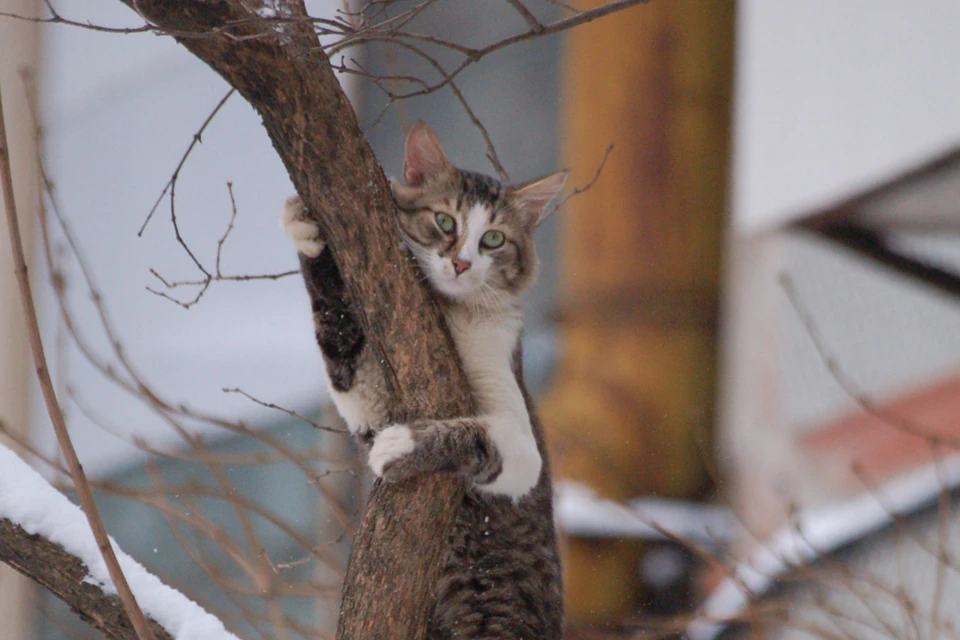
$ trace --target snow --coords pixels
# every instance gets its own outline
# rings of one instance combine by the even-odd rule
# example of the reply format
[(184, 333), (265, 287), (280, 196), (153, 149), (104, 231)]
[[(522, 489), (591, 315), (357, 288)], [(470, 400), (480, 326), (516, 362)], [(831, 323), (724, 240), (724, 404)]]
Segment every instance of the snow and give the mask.
[[(89, 568), (89, 574), (85, 581), (98, 585), (107, 593), (116, 594), (115, 588), (83, 512), (49, 484), (33, 469), (6, 447), (0, 444), (0, 518), (12, 520), (30, 534), (35, 534), (60, 545), (69, 553), (79, 558)], [(178, 591), (164, 584), (135, 560), (123, 552), (111, 537), (112, 544), (122, 569), (139, 604), (145, 614), (159, 623), (177, 640), (237, 640), (236, 636), (228, 632), (220, 621)]]
[(555, 509), (558, 525), (568, 535), (582, 537), (605, 537), (657, 540), (676, 538), (692, 541), (712, 548), (720, 548), (733, 539), (737, 530), (737, 523), (729, 510), (723, 507), (657, 498), (636, 499), (624, 504), (599, 497), (591, 488), (579, 482), (565, 480), (557, 483), (557, 497)]
[(960, 486), (960, 455), (954, 455), (895, 479), (875, 490), (846, 501), (800, 511), (791, 523), (778, 531), (746, 561), (740, 563), (731, 576), (725, 579), (704, 604), (696, 621), (687, 628), (687, 635), (690, 640), (713, 640), (727, 625), (721, 621), (732, 619), (742, 613), (753, 599), (774, 587), (779, 577), (794, 568), (808, 564), (823, 556), (879, 530), (897, 518), (914, 512), (934, 500), (944, 491), (952, 491)]

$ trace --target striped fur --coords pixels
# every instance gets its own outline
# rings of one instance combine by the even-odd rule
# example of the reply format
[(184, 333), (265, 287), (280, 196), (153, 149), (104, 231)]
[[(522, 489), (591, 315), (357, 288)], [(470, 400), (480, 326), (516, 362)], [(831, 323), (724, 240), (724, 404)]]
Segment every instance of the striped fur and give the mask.
[[(563, 183), (562, 173), (516, 187), (504, 186), (493, 178), (453, 168), (427, 126), (419, 122), (408, 137), (404, 173), (407, 185), (392, 184), (402, 234), (439, 299), (480, 413), (451, 420), (422, 420), (407, 424), (385, 424), (386, 390), (379, 365), (368, 346), (319, 229), (297, 199), (289, 200), (283, 216), (284, 227), (297, 245), (313, 308), (317, 339), (329, 373), (332, 398), (351, 429), (368, 445), (371, 469), (389, 482), (443, 470), (464, 475), (472, 484), (459, 511), (439, 584), (430, 630), (431, 639), (559, 639), (561, 634), (562, 606), (560, 569), (553, 522), (551, 483), (542, 430), (522, 378), (519, 340), (522, 323), (519, 295), (533, 283), (539, 269), (531, 235), (545, 207)], [(502, 234), (502, 244), (484, 243), (484, 234), (493, 231)]]

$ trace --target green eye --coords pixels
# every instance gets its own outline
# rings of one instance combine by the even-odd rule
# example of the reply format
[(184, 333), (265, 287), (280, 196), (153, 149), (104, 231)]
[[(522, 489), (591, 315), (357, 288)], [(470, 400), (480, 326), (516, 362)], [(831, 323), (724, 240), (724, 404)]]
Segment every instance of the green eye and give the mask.
[(505, 237), (502, 231), (490, 230), (483, 234), (481, 241), (481, 246), (491, 249), (496, 249), (503, 245), (505, 241)]
[(436, 213), (436, 221), (441, 230), (448, 234), (453, 232), (456, 226), (455, 220), (450, 215), (443, 213)]

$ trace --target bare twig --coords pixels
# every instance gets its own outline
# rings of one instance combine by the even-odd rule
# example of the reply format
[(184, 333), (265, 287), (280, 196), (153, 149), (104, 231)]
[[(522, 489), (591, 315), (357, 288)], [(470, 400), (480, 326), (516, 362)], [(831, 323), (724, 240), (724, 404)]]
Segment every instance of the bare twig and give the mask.
[(140, 640), (156, 640), (141, 611), (120, 567), (108, 537), (88, 483), (75, 451), (60, 408), (46, 362), (36, 313), (27, 272), (27, 266), (20, 235), (15, 203), (9, 151), (4, 120), (2, 102), (0, 97), (0, 170), (11, 245), (15, 263), (15, 273), (18, 284), (36, 370), (48, 413), (52, 421), (60, 448), (66, 460), (85, 514), (123, 605)]
[(394, 96), (395, 98), (402, 99), (424, 95), (436, 91), (445, 86), (467, 68), (491, 53), (518, 43), (558, 33), (640, 4), (645, 4), (650, 0), (613, 0), (592, 9), (580, 11), (569, 17), (543, 25), (538, 29), (531, 28), (525, 31), (481, 47), (475, 48), (432, 36), (403, 31), (396, 29), (384, 29), (382, 24), (345, 38), (340, 42), (324, 47), (329, 56), (340, 51), (344, 47), (367, 41), (387, 41), (396, 43), (405, 39), (439, 46), (462, 54), (465, 58), (451, 70), (442, 74), (444, 78), (426, 88)]
[[(5, 18), (28, 22), (43, 24), (59, 24), (71, 26), (104, 33), (125, 34), (142, 33), (156, 30), (153, 26), (145, 24), (143, 26), (126, 28), (118, 27), (109, 27), (88, 22), (84, 22), (67, 19), (55, 13), (51, 16), (46, 18), (22, 15), (9, 12), (0, 12), (0, 18)], [(48, 8), (51, 6), (47, 3)]]
[(572, 198), (590, 190), (599, 178), (604, 168), (608, 158), (614, 148), (614, 144), (610, 143), (606, 148), (603, 156), (592, 178), (585, 184), (575, 188), (565, 197), (561, 200), (550, 210), (542, 218), (547, 218), (562, 207), (568, 201)]
[(293, 417), (305, 422), (316, 429), (341, 434), (347, 433), (345, 429), (320, 424), (310, 419), (295, 411), (281, 407), (275, 404), (263, 401), (254, 397), (246, 392), (238, 388), (223, 388), (222, 391), (229, 394), (240, 394), (255, 403), (266, 408), (279, 411)]
[[(259, 280), (275, 280), (297, 274), (299, 270), (292, 270), (276, 273), (264, 274), (224, 275), (221, 270), (221, 260), (223, 247), (234, 226), (237, 214), (237, 207), (231, 182), (227, 182), (227, 186), (231, 204), (231, 217), (225, 230), (217, 243), (214, 272), (210, 272), (197, 263), (204, 276), (196, 280), (167, 281), (156, 269), (150, 268), (149, 272), (169, 290), (187, 286), (199, 287), (195, 295), (190, 300), (181, 300), (167, 293), (147, 286), (146, 290), (153, 294), (171, 301), (185, 309), (188, 309), (199, 302), (213, 282), (231, 281), (236, 282)], [(171, 199), (174, 192), (171, 188)]]
[(525, 20), (532, 31), (538, 33), (543, 30), (543, 26), (540, 22), (520, 0), (506, 0)]
[(231, 216), (228, 225), (220, 239), (218, 240), (217, 247), (215, 265), (215, 272), (218, 277), (221, 276), (221, 257), (223, 246), (234, 226), (237, 214), (237, 207), (234, 195), (232, 182), (226, 182), (231, 204)]
[(235, 88), (231, 88), (221, 99), (209, 114), (195, 134), (173, 172), (148, 214), (137, 234), (141, 237), (160, 204), (164, 196), (171, 191), (171, 207), (172, 209), (174, 199), (173, 192), (180, 173), (187, 159), (196, 145), (203, 141), (201, 136), (223, 106), (235, 92)]
[[(509, 174), (500, 161), (491, 138), (487, 130), (470, 106), (466, 98), (457, 85), (451, 78), (449, 84), (451, 90), (464, 109), (468, 117), (480, 133), (486, 143), (487, 151), (486, 156), (497, 172), (501, 180), (509, 181)], [(444, 68), (435, 58), (419, 48), (406, 42), (399, 41), (394, 44), (410, 51), (424, 60), (430, 65), (442, 76), (447, 76)], [(396, 101), (395, 95), (378, 83), (379, 88), (386, 93), (391, 102)]]

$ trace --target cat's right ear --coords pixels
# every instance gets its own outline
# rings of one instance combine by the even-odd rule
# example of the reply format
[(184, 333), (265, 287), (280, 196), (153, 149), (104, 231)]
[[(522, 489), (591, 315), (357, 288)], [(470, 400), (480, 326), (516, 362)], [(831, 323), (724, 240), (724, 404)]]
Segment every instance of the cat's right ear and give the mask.
[(408, 185), (416, 187), (440, 177), (451, 166), (433, 130), (424, 121), (418, 121), (412, 128), (407, 136), (403, 171), (405, 180)]

